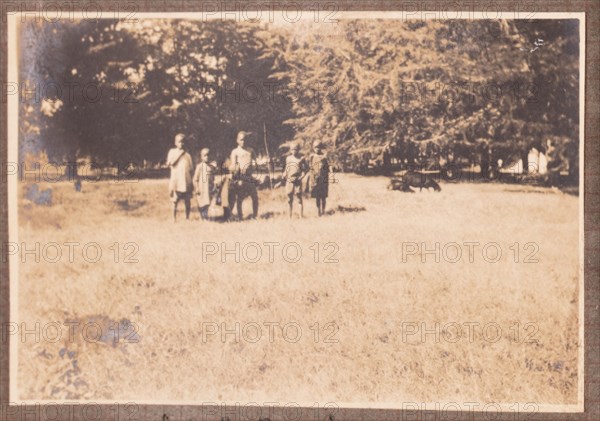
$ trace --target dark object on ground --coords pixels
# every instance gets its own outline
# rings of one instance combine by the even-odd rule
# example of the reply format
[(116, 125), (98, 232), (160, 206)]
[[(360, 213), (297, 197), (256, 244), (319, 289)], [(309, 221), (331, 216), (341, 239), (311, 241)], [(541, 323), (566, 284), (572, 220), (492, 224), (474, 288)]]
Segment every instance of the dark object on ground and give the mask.
[(402, 179), (396, 178), (392, 178), (389, 183), (387, 187), (388, 190), (399, 191), (414, 193), (414, 191), (409, 187), (404, 185)]
[(52, 189), (47, 189), (41, 190), (37, 184), (33, 184), (25, 187), (25, 198), (29, 200), (37, 205), (50, 206), (52, 205)]
[(438, 192), (442, 189), (434, 179), (433, 174), (429, 174), (411, 171), (409, 171), (400, 178), (391, 178), (388, 187), (389, 190), (393, 190), (414, 193), (411, 187), (419, 188), (420, 192), (424, 188), (428, 189), (431, 188)]

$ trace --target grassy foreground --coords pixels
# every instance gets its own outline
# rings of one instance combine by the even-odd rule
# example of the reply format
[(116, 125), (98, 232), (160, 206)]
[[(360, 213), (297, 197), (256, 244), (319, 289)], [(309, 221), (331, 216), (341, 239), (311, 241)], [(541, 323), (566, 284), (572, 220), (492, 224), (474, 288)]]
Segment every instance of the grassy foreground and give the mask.
[[(19, 243), (97, 243), (103, 252), (99, 262), (86, 261), (78, 247), (70, 264), (66, 246), (58, 262), (36, 261), (30, 256), (20, 265), (19, 318), (28, 325), (77, 322), (72, 340), (65, 325), (57, 342), (29, 340), (19, 344), (18, 390), (22, 399), (119, 399), (266, 402), (363, 402), (378, 403), (446, 401), (565, 404), (577, 402), (578, 312), (578, 199), (551, 189), (495, 184), (443, 184), (441, 193), (425, 192), (413, 194), (386, 191), (386, 178), (344, 175), (330, 188), (329, 215), (318, 219), (314, 200), (307, 200), (304, 219), (287, 220), (283, 190), (261, 192), (260, 219), (222, 224), (195, 220), (171, 223), (166, 180), (146, 180), (131, 184), (104, 182), (84, 184), (82, 193), (76, 193), (71, 184), (40, 185), (41, 189), (52, 188), (52, 206), (39, 206), (21, 198), (19, 213)], [(494, 242), (503, 251), (499, 262), (489, 263), (482, 255), (483, 245)], [(295, 249), (283, 256), (282, 247), (293, 242), (303, 255), (294, 264)], [(433, 253), (422, 256), (422, 242), (428, 250), (440, 243), (440, 262)], [(241, 262), (235, 263), (235, 254), (220, 255), (223, 247), (233, 251), (239, 242)], [(462, 258), (452, 264), (457, 248), (443, 247), (450, 242), (461, 246)], [(478, 242), (470, 263), (467, 242)], [(266, 242), (278, 243), (270, 261)], [(80, 326), (95, 324), (85, 335)], [(494, 249), (488, 249), (487, 258), (495, 258)], [(95, 335), (95, 326), (101, 326), (102, 336)]]

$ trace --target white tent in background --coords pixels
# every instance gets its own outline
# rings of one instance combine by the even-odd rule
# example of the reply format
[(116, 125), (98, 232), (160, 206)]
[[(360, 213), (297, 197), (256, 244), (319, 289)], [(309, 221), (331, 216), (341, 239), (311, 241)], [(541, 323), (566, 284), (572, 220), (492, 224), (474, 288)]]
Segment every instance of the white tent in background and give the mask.
[[(539, 151), (535, 148), (532, 148), (528, 154), (528, 174), (547, 174), (547, 160), (545, 154)], [(499, 159), (500, 172), (510, 174), (523, 174), (523, 160), (519, 159), (511, 165), (506, 167), (502, 167), (502, 163)]]
[(522, 159), (518, 159), (520, 160), (516, 161), (511, 165), (507, 167), (502, 167), (502, 160), (499, 160), (500, 171), (501, 173), (510, 174), (522, 174), (523, 172), (523, 163)]
[(547, 172), (547, 161), (546, 157), (544, 153), (539, 151), (535, 148), (533, 148), (529, 151), (528, 155), (529, 173), (533, 173), (546, 174)]

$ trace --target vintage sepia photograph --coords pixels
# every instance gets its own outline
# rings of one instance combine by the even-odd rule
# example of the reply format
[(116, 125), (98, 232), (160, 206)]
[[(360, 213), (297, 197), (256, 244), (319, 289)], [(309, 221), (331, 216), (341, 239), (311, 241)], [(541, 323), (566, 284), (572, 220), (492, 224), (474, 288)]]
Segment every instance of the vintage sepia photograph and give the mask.
[[(333, 420), (342, 408), (400, 409), (411, 414), (433, 411), (512, 413), (524, 419), (539, 412), (583, 412), (584, 390), (583, 166), (585, 13), (473, 12), (343, 11), (330, 1), (311, 9), (238, 7), (224, 10), (215, 2), (195, 13), (146, 13), (133, 8), (38, 9), (26, 14), (16, 6), (7, 11), (8, 37), (8, 159), (1, 172), (8, 186), (8, 242), (2, 242), (2, 257), (10, 272), (10, 322), (3, 323), (2, 340), (10, 345), (10, 402), (69, 402), (129, 405), (208, 405), (214, 419), (296, 419)], [(189, 419), (160, 412), (158, 419)], [(131, 419), (156, 419), (139, 411)], [(273, 406), (279, 415), (260, 411)]]

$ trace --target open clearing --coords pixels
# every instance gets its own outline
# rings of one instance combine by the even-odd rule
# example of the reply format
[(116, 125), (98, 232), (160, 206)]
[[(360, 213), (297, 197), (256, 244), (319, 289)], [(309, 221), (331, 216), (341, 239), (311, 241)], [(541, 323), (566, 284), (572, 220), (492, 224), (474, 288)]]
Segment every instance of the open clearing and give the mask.
[[(146, 180), (135, 183), (85, 183), (80, 194), (68, 183), (40, 185), (40, 189), (52, 188), (53, 205), (39, 206), (20, 198), (19, 243), (97, 243), (104, 254), (96, 264), (85, 260), (78, 247), (70, 264), (66, 246), (59, 262), (35, 261), (32, 255), (19, 268), (19, 319), (27, 324), (74, 321), (80, 326), (94, 322), (106, 332), (121, 322), (120, 342), (116, 344), (105, 336), (95, 342), (82, 340), (83, 333), (76, 329), (72, 341), (65, 326), (60, 341), (28, 341), (19, 344), (18, 388), (21, 399), (142, 399), (208, 402), (364, 402), (379, 403), (447, 401), (522, 402), (573, 404), (577, 403), (578, 330), (578, 198), (550, 189), (508, 184), (442, 184), (442, 192), (403, 193), (386, 190), (387, 178), (343, 175), (330, 187), (329, 216), (317, 218), (314, 200), (306, 199), (305, 219), (287, 220), (283, 189), (260, 192), (259, 220), (224, 224), (200, 222), (196, 211), (192, 221), (171, 222), (166, 180)], [(425, 244), (428, 249), (454, 243), (462, 246), (462, 258), (452, 263), (457, 251), (446, 247), (438, 263), (435, 254), (402, 256), (403, 243)], [(236, 263), (234, 254), (202, 256), (203, 243), (215, 243), (220, 250), (224, 243), (229, 250), (246, 247), (246, 258)], [(499, 262), (490, 264), (482, 255), (483, 245), (494, 242), (503, 252)], [(282, 246), (295, 242), (303, 253), (298, 263), (289, 263), (282, 254)], [(260, 245), (261, 260), (250, 263), (257, 253), (248, 246), (251, 241)], [(472, 263), (465, 242), (477, 242)], [(278, 242), (270, 263), (267, 242)], [(119, 262), (114, 261), (114, 243), (118, 243)], [(137, 263), (122, 262), (132, 252)], [(126, 322), (134, 323), (138, 332), (134, 336)], [(422, 327), (436, 332), (421, 336)], [(521, 253), (515, 263), (515, 242)], [(223, 336), (222, 327), (236, 332)], [(538, 263), (523, 263), (527, 256)], [(296, 254), (290, 248), (287, 260)], [(324, 263), (327, 257), (338, 262)]]

